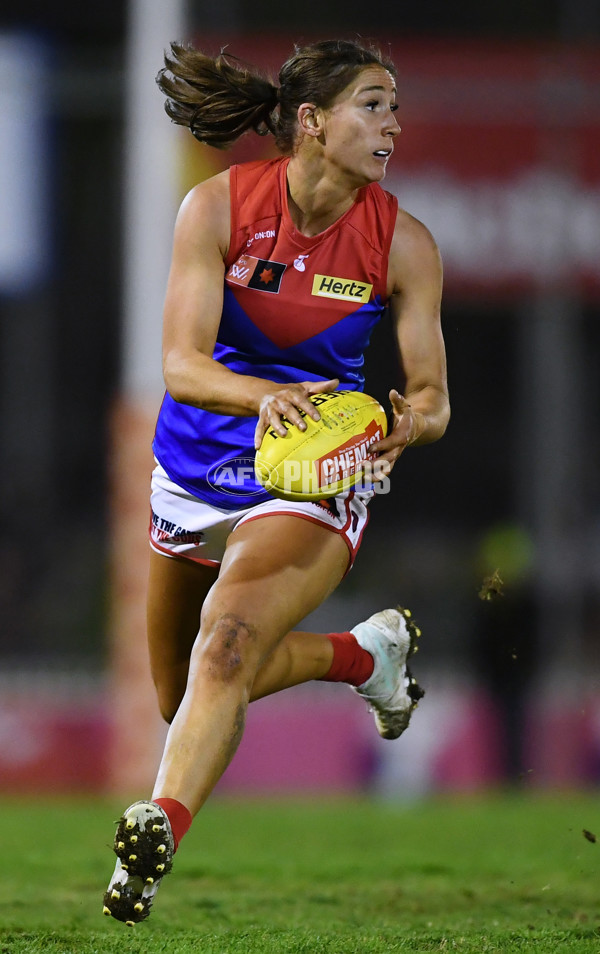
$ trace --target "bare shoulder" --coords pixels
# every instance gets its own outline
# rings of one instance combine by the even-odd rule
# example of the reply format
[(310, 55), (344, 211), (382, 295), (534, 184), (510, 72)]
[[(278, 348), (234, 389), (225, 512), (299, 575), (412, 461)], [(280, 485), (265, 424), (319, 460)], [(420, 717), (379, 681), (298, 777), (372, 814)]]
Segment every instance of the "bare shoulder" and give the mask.
[(206, 242), (216, 241), (224, 256), (228, 250), (230, 231), (230, 202), (229, 169), (194, 186), (187, 194), (181, 204), (177, 218), (176, 229), (176, 240), (185, 241), (204, 246)]
[(389, 289), (391, 294), (400, 292), (405, 289), (408, 283), (421, 280), (441, 283), (442, 267), (440, 252), (433, 236), (427, 227), (419, 220), (403, 209), (398, 210), (390, 251), (389, 268)]

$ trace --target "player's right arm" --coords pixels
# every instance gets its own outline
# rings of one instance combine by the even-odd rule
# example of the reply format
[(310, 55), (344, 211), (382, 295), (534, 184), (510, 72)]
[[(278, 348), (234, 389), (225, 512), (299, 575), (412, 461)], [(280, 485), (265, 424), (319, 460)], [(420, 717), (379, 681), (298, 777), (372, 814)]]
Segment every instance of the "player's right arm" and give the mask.
[(228, 250), (230, 226), (229, 172), (224, 172), (195, 187), (183, 201), (175, 225), (172, 259), (165, 301), (163, 323), (163, 371), (166, 388), (174, 400), (220, 414), (240, 416), (258, 416), (257, 447), (267, 427), (272, 426), (284, 437), (286, 432), (281, 422), (282, 415), (304, 430), (300, 409), (318, 420), (319, 414), (307, 398), (310, 394), (336, 386), (337, 382), (307, 382), (299, 384), (279, 384), (266, 379), (236, 373), (212, 359), (223, 307), (224, 261)]

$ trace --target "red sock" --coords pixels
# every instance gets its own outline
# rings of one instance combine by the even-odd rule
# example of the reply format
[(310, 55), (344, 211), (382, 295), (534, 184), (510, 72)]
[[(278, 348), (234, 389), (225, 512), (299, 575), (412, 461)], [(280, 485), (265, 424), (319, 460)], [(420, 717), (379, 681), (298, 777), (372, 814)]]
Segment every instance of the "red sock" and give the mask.
[(163, 808), (169, 820), (174, 840), (175, 850), (176, 851), (180, 841), (189, 829), (192, 823), (192, 816), (188, 809), (180, 802), (172, 798), (157, 798), (152, 800)]
[(327, 638), (331, 641), (333, 648), (333, 660), (329, 671), (322, 677), (322, 681), (345, 682), (355, 686), (360, 686), (369, 679), (373, 672), (374, 666), (374, 660), (370, 653), (361, 647), (352, 633), (348, 632), (327, 634)]

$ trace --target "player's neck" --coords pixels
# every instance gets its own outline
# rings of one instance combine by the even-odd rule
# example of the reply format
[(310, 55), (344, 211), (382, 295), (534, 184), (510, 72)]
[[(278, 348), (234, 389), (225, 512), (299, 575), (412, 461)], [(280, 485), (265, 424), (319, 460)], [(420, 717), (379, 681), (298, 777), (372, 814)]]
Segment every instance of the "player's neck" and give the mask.
[(310, 237), (324, 231), (337, 221), (354, 203), (358, 189), (350, 189), (347, 184), (338, 181), (328, 174), (326, 169), (315, 164), (306, 163), (297, 155), (290, 162), (287, 170), (288, 192), (288, 205), (293, 224), (299, 232)]

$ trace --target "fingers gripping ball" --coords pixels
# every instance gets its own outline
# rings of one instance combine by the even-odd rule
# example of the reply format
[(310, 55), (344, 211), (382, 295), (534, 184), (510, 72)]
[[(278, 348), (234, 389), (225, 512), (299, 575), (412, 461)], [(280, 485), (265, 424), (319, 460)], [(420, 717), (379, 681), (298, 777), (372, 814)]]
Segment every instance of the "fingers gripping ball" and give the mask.
[(359, 391), (339, 390), (312, 395), (309, 400), (318, 408), (321, 418), (314, 422), (308, 415), (302, 414), (307, 430), (302, 431), (282, 417), (282, 421), (287, 430), (286, 436), (282, 437), (272, 428), (268, 429), (256, 454), (255, 469), (257, 480), (274, 496), (292, 500), (319, 500), (352, 489), (361, 474), (364, 462), (375, 459), (376, 455), (367, 453), (370, 445), (384, 438), (387, 432), (386, 413), (376, 399)]

